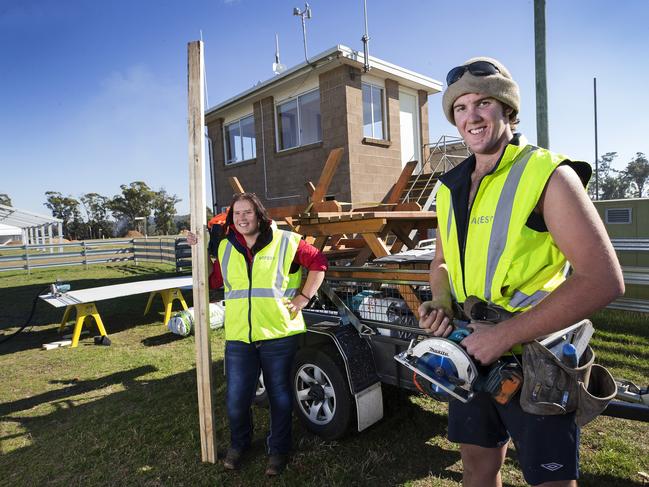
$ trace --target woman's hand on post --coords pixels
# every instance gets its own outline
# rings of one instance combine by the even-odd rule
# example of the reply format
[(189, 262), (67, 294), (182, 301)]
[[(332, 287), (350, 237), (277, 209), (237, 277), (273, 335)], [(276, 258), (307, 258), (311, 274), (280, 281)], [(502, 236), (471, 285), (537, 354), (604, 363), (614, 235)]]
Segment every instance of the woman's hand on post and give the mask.
[(191, 246), (195, 245), (198, 243), (198, 239), (197, 235), (191, 232), (188, 232), (186, 236), (187, 243)]

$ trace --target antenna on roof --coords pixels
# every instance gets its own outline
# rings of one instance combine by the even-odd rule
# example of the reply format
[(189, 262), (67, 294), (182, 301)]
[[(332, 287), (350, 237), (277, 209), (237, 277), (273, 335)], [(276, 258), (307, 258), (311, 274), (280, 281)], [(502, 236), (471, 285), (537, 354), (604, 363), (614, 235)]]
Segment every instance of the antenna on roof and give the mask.
[(286, 70), (286, 66), (281, 63), (280, 60), (279, 49), (278, 34), (275, 34), (275, 48), (276, 46), (275, 53), (275, 61), (273, 64), (273, 70), (276, 75), (280, 74)]
[(365, 30), (364, 34), (361, 39), (363, 43), (364, 55), (364, 71), (367, 72), (371, 69), (369, 62), (369, 48), (368, 46), (370, 38), (368, 34), (367, 9), (367, 4), (366, 0), (363, 0), (364, 6), (364, 12)]
[(308, 59), (307, 48), (306, 26), (305, 19), (312, 19), (312, 12), (309, 5), (306, 1), (304, 10), (300, 10), (299, 8), (295, 7), (293, 10), (293, 16), (300, 16), (302, 24), (303, 36), (304, 50), (305, 60), (310, 66), (311, 64)]

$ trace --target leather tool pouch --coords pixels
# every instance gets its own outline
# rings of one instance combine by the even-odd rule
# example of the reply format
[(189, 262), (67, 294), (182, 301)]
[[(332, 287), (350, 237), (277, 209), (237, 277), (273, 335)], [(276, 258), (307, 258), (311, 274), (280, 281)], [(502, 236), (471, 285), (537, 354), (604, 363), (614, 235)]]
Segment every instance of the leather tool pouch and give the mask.
[(485, 322), (494, 324), (512, 318), (516, 314), (492, 303), (486, 302), (475, 296), (468, 296), (463, 304), (463, 314), (471, 321)]
[(555, 415), (576, 412), (575, 421), (580, 427), (587, 424), (603, 411), (616, 394), (617, 386), (608, 370), (594, 362), (595, 354), (589, 345), (581, 356), (578, 367), (572, 368), (563, 363), (549, 350), (536, 341), (525, 344), (523, 354), (523, 385), (520, 397), (520, 403), (523, 410), (531, 414), (544, 415)]

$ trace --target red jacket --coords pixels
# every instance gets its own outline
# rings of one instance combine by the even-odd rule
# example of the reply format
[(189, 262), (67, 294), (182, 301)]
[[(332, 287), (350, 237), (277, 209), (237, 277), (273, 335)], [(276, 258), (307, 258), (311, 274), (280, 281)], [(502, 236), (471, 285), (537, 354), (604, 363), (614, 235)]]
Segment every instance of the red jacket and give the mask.
[[(328, 268), (328, 263), (324, 254), (312, 245), (301, 239), (293, 263), (304, 267), (310, 271), (326, 271)], [(209, 284), (212, 289), (220, 288), (224, 285), (218, 258), (214, 260), (212, 271), (209, 278)], [(240, 246), (237, 247), (246, 249), (246, 256), (251, 263), (254, 255), (251, 250), (247, 246), (244, 237), (231, 225), (227, 235), (233, 234)]]

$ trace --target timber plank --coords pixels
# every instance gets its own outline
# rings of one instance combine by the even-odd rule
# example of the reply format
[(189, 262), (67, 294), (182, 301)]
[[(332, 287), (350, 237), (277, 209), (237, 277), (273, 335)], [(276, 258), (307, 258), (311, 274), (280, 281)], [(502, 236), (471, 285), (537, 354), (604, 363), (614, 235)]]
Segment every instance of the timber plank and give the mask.
[(361, 233), (361, 235), (368, 245), (376, 257), (383, 257), (389, 255), (389, 251), (382, 240), (381, 241), (375, 233)]
[(399, 203), (403, 195), (404, 190), (408, 184), (410, 177), (418, 163), (417, 161), (410, 161), (405, 164), (399, 177), (397, 181), (393, 187), (391, 192), (387, 199), (386, 203), (390, 203), (394, 204)]
[(202, 236), (192, 254), (192, 270), (195, 329), (195, 343), (198, 407), (202, 461), (215, 463), (217, 455), (216, 444), (216, 434), (213, 398), (211, 346), (208, 324), (209, 320), (208, 264), (207, 252), (206, 201), (204, 178), (205, 171), (204, 78), (204, 50), (202, 40), (188, 43), (188, 121), (190, 200), (191, 228), (196, 235)]
[(330, 269), (326, 271), (326, 277), (350, 280), (366, 280), (370, 279), (395, 280), (421, 282), (423, 285), (429, 283), (429, 272), (426, 270), (421, 270), (421, 272), (413, 273), (402, 272), (398, 269), (382, 269), (381, 272), (360, 270), (348, 271), (342, 271)]
[(343, 148), (337, 148), (332, 150), (331, 150), (328, 156), (318, 182), (312, 195), (312, 202), (323, 202), (326, 193), (342, 157), (344, 150)]
[(320, 223), (300, 224), (300, 234), (314, 236), (325, 235), (355, 233), (379, 233), (386, 223), (385, 219), (376, 218), (371, 219), (358, 221), (345, 221), (326, 223), (322, 224)]
[(240, 194), (245, 192), (245, 191), (243, 187), (239, 181), (237, 177), (230, 177), (229, 176), (228, 181), (232, 188), (235, 194)]

